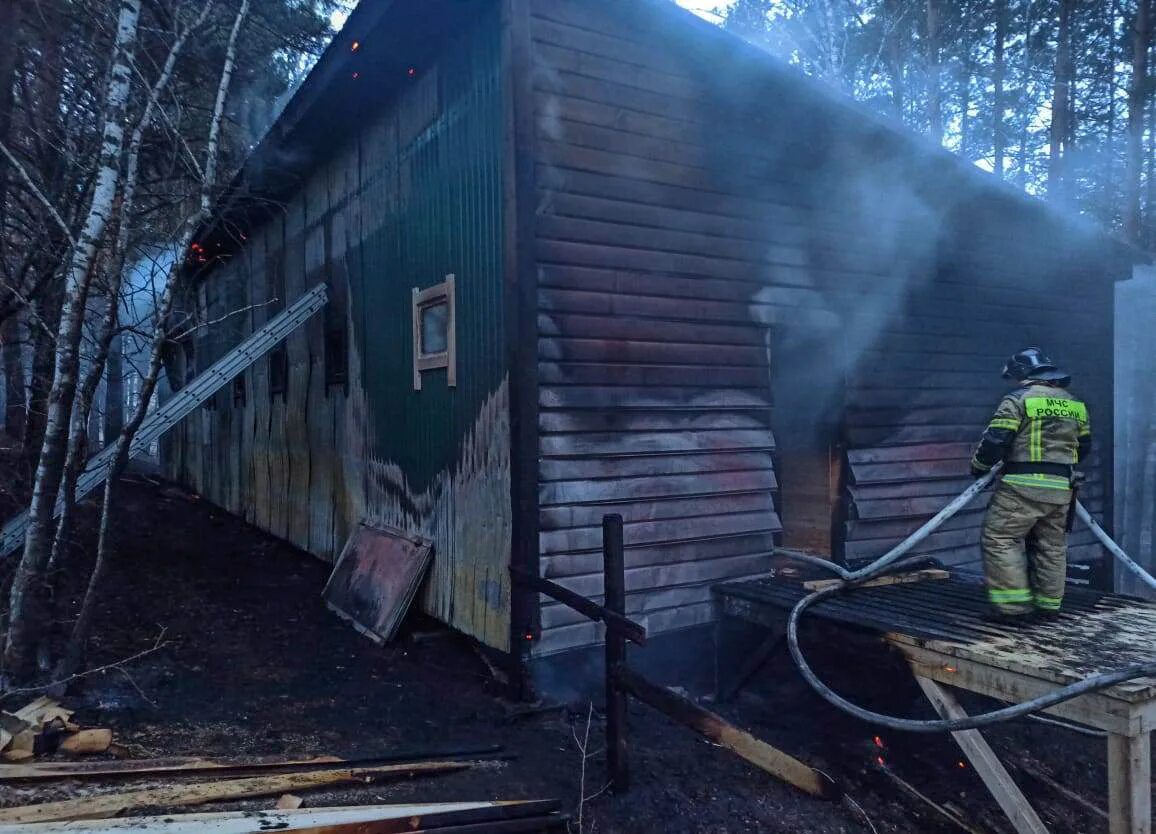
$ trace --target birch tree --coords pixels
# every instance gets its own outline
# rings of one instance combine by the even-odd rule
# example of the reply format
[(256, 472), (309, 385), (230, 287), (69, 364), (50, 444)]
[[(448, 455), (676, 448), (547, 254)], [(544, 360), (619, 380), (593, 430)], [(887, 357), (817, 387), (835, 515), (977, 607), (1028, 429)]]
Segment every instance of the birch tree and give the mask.
[(169, 329), (174, 302), (180, 291), (185, 259), (196, 234), (212, 217), (213, 197), (217, 192), (217, 176), (221, 146), (221, 133), (226, 103), (236, 65), (237, 43), (250, 11), (250, 0), (242, 0), (235, 17), (228, 39), (211, 117), (199, 191), (195, 198), (195, 207), (184, 223), (179, 237), (174, 246), (175, 250), (160, 302), (154, 314), (153, 334), (147, 370), (143, 378), (140, 396), (133, 413), (115, 443), (116, 450), (104, 486), (96, 559), (85, 594), (66, 652), (54, 675), (58, 679), (68, 679), (79, 667), (92, 625), (95, 607), (113, 546), (113, 532), (110, 521), (114, 506), (119, 476), (128, 463), (132, 443), (146, 416), (160, 376), (165, 348), (171, 337)]
[(107, 87), (101, 148), (90, 208), (67, 271), (61, 318), (57, 334), (52, 388), (49, 399), (44, 439), (34, 482), (27, 537), (10, 593), (9, 626), (3, 655), (5, 672), (19, 678), (32, 673), (33, 654), (43, 628), (44, 608), (41, 602), (44, 569), (49, 558), (54, 529), (53, 515), (65, 461), (77, 382), (79, 346), (92, 269), (115, 203), (120, 176), (126, 119), (141, 6), (140, 0), (122, 0), (119, 9), (116, 34)]

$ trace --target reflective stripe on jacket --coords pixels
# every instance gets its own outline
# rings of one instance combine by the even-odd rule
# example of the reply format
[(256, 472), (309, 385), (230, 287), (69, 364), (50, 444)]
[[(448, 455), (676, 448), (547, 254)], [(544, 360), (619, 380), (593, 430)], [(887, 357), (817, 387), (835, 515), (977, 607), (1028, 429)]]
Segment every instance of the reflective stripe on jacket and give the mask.
[(978, 470), (986, 470), (1003, 460), (1009, 469), (1002, 479), (1004, 483), (1023, 487), (1050, 490), (1070, 490), (1070, 468), (1084, 458), (1090, 449), (1091, 433), (1087, 406), (1061, 386), (1030, 379), (1020, 388), (1004, 397), (990, 420), (972, 459), (972, 465)]

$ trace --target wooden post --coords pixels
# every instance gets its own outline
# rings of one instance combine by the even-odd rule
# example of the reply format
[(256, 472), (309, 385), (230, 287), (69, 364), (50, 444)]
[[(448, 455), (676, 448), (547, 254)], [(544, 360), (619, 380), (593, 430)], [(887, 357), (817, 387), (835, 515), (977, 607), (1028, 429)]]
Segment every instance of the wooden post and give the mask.
[[(627, 704), (625, 691), (619, 686), (615, 674), (616, 670), (625, 663), (626, 641), (619, 631), (607, 629), (605, 640), (607, 756), (609, 782), (616, 793), (626, 792), (629, 785), (628, 750), (626, 735)], [(623, 519), (621, 515), (611, 514), (603, 517), (604, 592), (606, 608), (617, 615), (625, 616), (625, 577)]]
[(1150, 735), (1147, 731), (1134, 736), (1126, 736), (1113, 733), (1108, 736), (1109, 802), (1110, 834), (1151, 834), (1152, 828), (1151, 811), (1151, 758)]

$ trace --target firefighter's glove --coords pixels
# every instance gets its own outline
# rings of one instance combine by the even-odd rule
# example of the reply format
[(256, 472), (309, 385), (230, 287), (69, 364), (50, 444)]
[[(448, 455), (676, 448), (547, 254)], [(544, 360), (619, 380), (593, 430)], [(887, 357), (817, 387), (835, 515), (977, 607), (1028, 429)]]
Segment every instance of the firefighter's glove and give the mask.
[(973, 463), (970, 465), (970, 471), (973, 478), (978, 479), (986, 475), (991, 470), (980, 467)]

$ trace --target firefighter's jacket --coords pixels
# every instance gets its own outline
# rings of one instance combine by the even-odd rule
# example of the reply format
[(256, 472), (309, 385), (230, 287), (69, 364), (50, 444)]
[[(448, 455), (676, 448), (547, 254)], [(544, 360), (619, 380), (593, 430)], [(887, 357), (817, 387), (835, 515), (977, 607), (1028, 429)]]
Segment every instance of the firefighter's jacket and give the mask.
[(1073, 467), (1088, 455), (1091, 445), (1091, 432), (1086, 405), (1072, 396), (1064, 387), (1050, 382), (1029, 379), (1018, 389), (1004, 397), (985, 430), (971, 462), (976, 472), (989, 471), (998, 461), (1005, 461), (1003, 484), (1019, 488), (1034, 497), (1054, 503), (1069, 502)]

